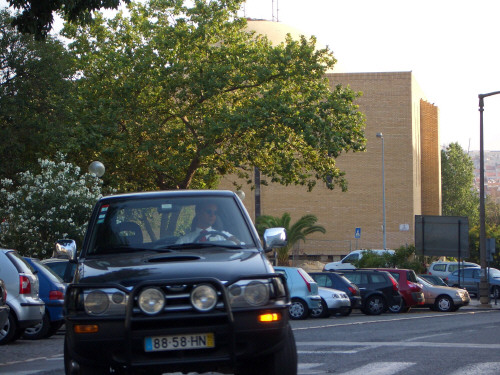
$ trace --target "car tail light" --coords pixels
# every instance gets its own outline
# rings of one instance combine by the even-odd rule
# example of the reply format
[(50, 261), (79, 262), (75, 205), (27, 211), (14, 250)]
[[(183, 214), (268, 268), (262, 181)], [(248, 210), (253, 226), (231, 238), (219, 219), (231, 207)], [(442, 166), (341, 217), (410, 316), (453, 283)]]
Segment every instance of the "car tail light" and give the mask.
[(7, 299), (7, 289), (5, 288), (3, 288), (3, 294), (2, 298), (3, 296), (3, 301), (6, 301)]
[(356, 290), (357, 289), (351, 286), (349, 286), (348, 289), (353, 295), (358, 295), (358, 291)]
[(399, 291), (399, 285), (397, 281), (392, 277), (390, 277), (390, 278), (393, 288), (394, 291)]
[(419, 285), (409, 281), (407, 281), (407, 284), (411, 291), (416, 291), (418, 292), (422, 290), (422, 289)]
[(49, 293), (49, 300), (64, 300), (64, 294), (62, 291), (58, 290), (51, 290)]
[(305, 277), (300, 270), (297, 270), (302, 278), (306, 284), (308, 291), (311, 292), (311, 286), (308, 280), (307, 281), (307, 277)]
[(20, 275), (19, 277), (20, 283), (19, 294), (31, 294), (31, 283), (29, 277), (24, 275)]

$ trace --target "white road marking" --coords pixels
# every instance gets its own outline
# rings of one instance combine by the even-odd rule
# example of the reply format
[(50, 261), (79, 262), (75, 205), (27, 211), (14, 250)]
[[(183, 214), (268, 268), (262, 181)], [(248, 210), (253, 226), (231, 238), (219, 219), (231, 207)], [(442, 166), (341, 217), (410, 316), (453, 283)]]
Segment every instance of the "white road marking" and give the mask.
[(500, 362), (486, 362), (484, 363), (477, 363), (468, 365), (450, 374), (451, 375), (475, 375), (479, 374), (484, 375), (498, 375), (500, 371)]
[(486, 344), (464, 343), (455, 343), (445, 342), (441, 343), (437, 342), (411, 342), (407, 341), (403, 342), (400, 341), (396, 342), (365, 342), (367, 341), (359, 342), (337, 341), (321, 341), (317, 342), (297, 342), (296, 345), (301, 347), (314, 346), (314, 347), (321, 346), (327, 347), (334, 346), (349, 346), (372, 347), (436, 347), (459, 348), (495, 349), (496, 350), (500, 349), (500, 344)]
[(370, 364), (345, 372), (339, 373), (342, 375), (364, 375), (368, 374), (373, 375), (388, 375), (395, 374), (403, 370), (416, 364), (417, 363), (403, 362), (378, 362)]

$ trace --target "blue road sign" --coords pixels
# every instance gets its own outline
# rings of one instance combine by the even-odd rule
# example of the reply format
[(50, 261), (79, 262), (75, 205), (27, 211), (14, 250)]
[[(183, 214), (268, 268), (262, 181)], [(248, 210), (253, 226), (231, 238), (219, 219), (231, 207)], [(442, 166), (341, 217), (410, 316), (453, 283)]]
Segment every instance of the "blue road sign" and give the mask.
[(357, 239), (361, 237), (361, 228), (359, 227), (357, 228), (355, 228), (355, 238)]

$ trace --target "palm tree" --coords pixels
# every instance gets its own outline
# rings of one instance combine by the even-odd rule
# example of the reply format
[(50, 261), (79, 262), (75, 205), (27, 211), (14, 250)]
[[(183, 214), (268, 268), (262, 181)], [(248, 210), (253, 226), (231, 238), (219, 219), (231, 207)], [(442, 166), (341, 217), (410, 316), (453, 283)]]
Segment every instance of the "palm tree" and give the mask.
[(314, 225), (317, 221), (317, 216), (309, 214), (303, 216), (290, 227), (291, 218), (290, 213), (286, 212), (280, 217), (275, 217), (267, 215), (263, 215), (258, 217), (256, 222), (256, 226), (259, 233), (262, 237), (265, 229), (275, 227), (282, 227), (286, 229), (288, 242), (287, 246), (278, 249), (278, 265), (285, 266), (289, 265), (289, 251), (298, 241), (303, 240), (304, 242), (307, 235), (317, 232), (325, 233), (326, 231), (324, 227), (319, 225)]

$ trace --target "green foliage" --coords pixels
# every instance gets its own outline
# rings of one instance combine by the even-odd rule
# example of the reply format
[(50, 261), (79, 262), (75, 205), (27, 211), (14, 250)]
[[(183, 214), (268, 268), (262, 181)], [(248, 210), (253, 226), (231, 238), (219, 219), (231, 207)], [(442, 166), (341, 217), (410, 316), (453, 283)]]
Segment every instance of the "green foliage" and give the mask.
[(56, 240), (62, 238), (72, 238), (81, 244), (92, 209), (96, 201), (101, 195), (101, 180), (94, 175), (86, 173), (81, 174), (80, 168), (64, 161), (64, 156), (59, 153), (57, 162), (46, 160), (39, 160), (41, 172), (36, 175), (29, 171), (20, 173), (19, 178), (19, 184), (15, 185), (12, 180), (4, 179), (0, 181), (0, 217), (4, 220), (0, 227), (0, 246), (17, 249), (22, 255), (43, 258), (50, 256), (54, 248)]
[(19, 172), (37, 168), (37, 159), (55, 155), (57, 150), (64, 151), (69, 144), (75, 141), (71, 132), (73, 123), (72, 114), (73, 88), (74, 84), (71, 79), (74, 74), (73, 60), (62, 43), (51, 37), (42, 42), (35, 41), (32, 35), (22, 35), (10, 26), (11, 17), (8, 11), (0, 10), (0, 17), (0, 95), (0, 161), (0, 178), (14, 179)]
[(286, 229), (288, 242), (287, 246), (278, 249), (278, 265), (287, 266), (289, 263), (289, 251), (295, 244), (301, 240), (305, 242), (307, 236), (315, 232), (326, 233), (326, 231), (324, 227), (320, 225), (316, 225), (317, 217), (313, 215), (304, 215), (291, 226), (291, 217), (289, 213), (285, 212), (281, 217), (275, 217), (267, 215), (264, 215), (257, 217), (256, 226), (258, 232), (261, 237), (266, 229), (276, 227), (282, 227)]
[(474, 166), (471, 158), (462, 148), (458, 143), (451, 143), (446, 149), (441, 151), (442, 198), (442, 214), (445, 216), (464, 216), (469, 218), (469, 227), (479, 224), (479, 196), (474, 187)]
[(417, 274), (424, 273), (426, 268), (424, 260), (422, 256), (415, 256), (415, 245), (410, 245), (408, 246), (401, 246), (400, 248), (396, 249), (394, 254), (378, 254), (372, 251), (366, 252), (361, 259), (354, 264), (358, 268), (389, 268), (410, 269), (414, 270)]
[[(12, 24), (17, 27), (20, 32), (33, 34), (37, 40), (45, 39), (52, 28), (54, 20), (54, 13), (58, 12), (64, 16), (69, 20), (75, 22), (79, 22), (83, 24), (88, 23), (92, 20), (92, 12), (101, 8), (110, 9), (116, 9), (121, 1), (119, 0), (16, 0), (8, 0), (9, 4), (22, 12), (17, 15)], [(123, 3), (127, 3), (131, 0), (122, 0)]]
[(97, 15), (94, 23), (83, 27), (67, 24), (63, 34), (73, 41), (69, 45), (77, 60), (81, 77), (78, 81), (79, 97), (77, 110), (79, 117), (78, 138), (82, 140), (80, 160), (92, 160), (91, 155), (97, 155), (107, 167), (106, 180), (121, 191), (217, 187), (220, 176), (234, 174), (250, 182), (254, 167), (258, 167), (267, 181), (288, 185), (302, 185), (311, 190), (319, 180), (332, 190), (336, 186), (347, 189), (344, 173), (336, 166), (335, 159), (343, 152), (364, 150), (366, 141), (364, 134), (364, 117), (353, 103), (359, 94), (340, 86), (331, 90), (324, 73), (337, 62), (328, 49), (316, 50), (316, 38), (293, 40), (289, 36), (285, 43), (275, 46), (266, 38), (246, 31), (246, 20), (236, 16), (244, 0), (208, 1), (153, 0), (147, 3), (130, 4), (128, 14), (121, 13), (109, 20)]
[(394, 260), (394, 256), (389, 253), (378, 254), (373, 251), (369, 250), (369, 251), (365, 252), (361, 258), (354, 263), (355, 267), (360, 268), (372, 268), (395, 267)]

